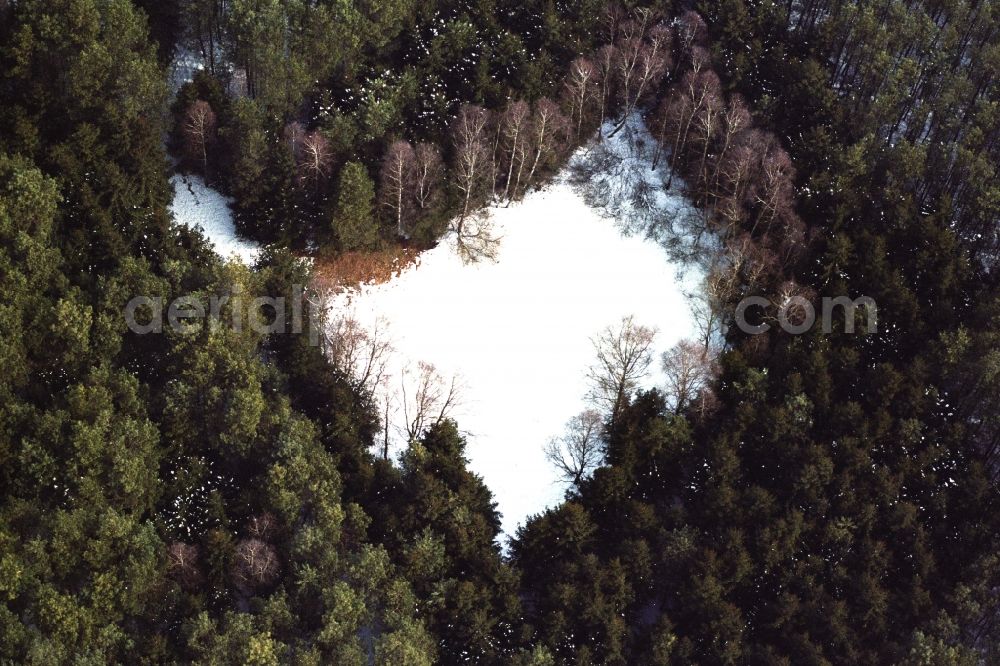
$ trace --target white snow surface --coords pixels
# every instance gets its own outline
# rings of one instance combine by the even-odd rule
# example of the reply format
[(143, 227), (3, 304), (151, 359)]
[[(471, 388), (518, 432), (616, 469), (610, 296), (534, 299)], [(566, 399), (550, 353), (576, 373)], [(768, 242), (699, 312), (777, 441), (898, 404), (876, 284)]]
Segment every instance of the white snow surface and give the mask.
[(260, 252), (260, 247), (256, 243), (239, 237), (236, 232), (230, 199), (208, 186), (200, 176), (192, 174), (187, 175), (177, 173), (170, 180), (176, 193), (169, 209), (177, 223), (194, 228), (200, 228), (217, 253), (227, 259), (235, 258), (248, 265), (252, 265)]
[[(656, 328), (654, 364), (646, 388), (659, 384), (659, 355), (682, 339), (696, 337), (696, 326), (686, 294), (698, 288), (703, 275), (698, 268), (681, 269), (660, 244), (643, 236), (622, 234), (632, 224), (610, 218), (588, 204), (565, 174), (543, 189), (508, 207), (494, 205), (488, 212), (496, 234), (502, 237), (496, 261), (463, 262), (452, 237), (420, 256), (418, 263), (387, 283), (348, 290), (334, 297), (330, 306), (332, 317), (351, 317), (370, 330), (381, 320), (394, 348), (384, 392), (399, 397), (404, 368), (430, 362), (446, 377), (457, 376), (463, 388), (462, 402), (452, 414), (466, 437), (469, 468), (482, 477), (497, 501), (505, 534), (510, 537), (527, 518), (561, 502), (566, 488), (542, 449), (550, 439), (562, 433), (566, 422), (586, 408), (586, 373), (594, 359), (593, 337), (631, 314), (637, 323)], [(667, 215), (690, 207), (679, 195), (657, 194), (658, 206)], [(640, 122), (614, 138), (620, 148), (645, 133)], [(403, 449), (401, 412), (390, 418), (396, 454)], [(640, 154), (638, 160), (649, 177), (661, 177)]]

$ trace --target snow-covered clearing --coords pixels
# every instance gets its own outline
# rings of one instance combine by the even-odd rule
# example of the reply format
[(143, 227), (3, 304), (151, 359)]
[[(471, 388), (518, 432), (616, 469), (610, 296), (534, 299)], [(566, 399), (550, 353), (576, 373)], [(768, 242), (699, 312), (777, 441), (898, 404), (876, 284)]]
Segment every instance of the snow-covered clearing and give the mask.
[(178, 173), (170, 178), (176, 194), (169, 209), (178, 224), (201, 229), (218, 254), (226, 258), (236, 257), (244, 263), (249, 265), (253, 264), (259, 253), (259, 246), (255, 243), (237, 236), (229, 199), (214, 189), (206, 185), (201, 177), (196, 175), (186, 175)]
[[(641, 123), (634, 123), (611, 142), (610, 150), (624, 152), (637, 171), (621, 174), (621, 161), (607, 160), (614, 172), (588, 173), (586, 197), (566, 173), (546, 188), (509, 207), (497, 205), (488, 210), (494, 233), (501, 237), (496, 261), (463, 262), (452, 237), (421, 255), (419, 262), (388, 283), (349, 290), (331, 299), (332, 317), (352, 317), (370, 330), (382, 320), (394, 348), (382, 394), (401, 402), (404, 369), (422, 362), (432, 363), (444, 377), (458, 376), (463, 398), (453, 414), (468, 440), (467, 453), (471, 470), (483, 477), (498, 503), (506, 534), (511, 536), (527, 517), (559, 502), (566, 488), (542, 450), (548, 440), (561, 433), (566, 422), (585, 408), (586, 372), (595, 357), (591, 339), (629, 314), (641, 325), (656, 327), (655, 358), (683, 338), (697, 337), (696, 324), (685, 295), (699, 287), (702, 271), (675, 263), (662, 244), (642, 234), (625, 234), (622, 229), (636, 230), (636, 216), (616, 222), (594, 207), (594, 188), (616, 190), (619, 177), (645, 182), (656, 180), (656, 193), (646, 193), (653, 206), (641, 217), (674, 217), (691, 208), (679, 195), (665, 195), (660, 187), (663, 173), (651, 171), (645, 151)], [(402, 450), (405, 417), (399, 408), (390, 418), (395, 452)], [(629, 197), (620, 197), (604, 210), (626, 217)], [(578, 162), (594, 154), (583, 151), (574, 158)], [(649, 376), (648, 387), (658, 384), (659, 376)]]

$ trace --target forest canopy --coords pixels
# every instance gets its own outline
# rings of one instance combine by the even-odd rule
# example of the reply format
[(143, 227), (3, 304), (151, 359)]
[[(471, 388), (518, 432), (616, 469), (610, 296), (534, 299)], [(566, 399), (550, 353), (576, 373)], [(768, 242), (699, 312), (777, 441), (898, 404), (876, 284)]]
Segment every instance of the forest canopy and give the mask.
[[(998, 463), (1000, 458), (1000, 302), (996, 265), (1000, 242), (1000, 7), (983, 1), (600, 2), (203, 0), (20, 0), (0, 4), (0, 469), (0, 660), (14, 663), (493, 664), (980, 664), (1000, 660)], [(223, 314), (234, 315), (236, 298), (292, 296), (311, 280), (308, 258), (431, 246), (450, 233), (473, 255), (489, 255), (488, 231), (478, 213), (491, 202), (513, 205), (559, 173), (579, 146), (598, 147), (638, 117), (649, 128), (656, 160), (699, 209), (689, 230), (711, 250), (704, 339), (681, 344), (662, 359), (669, 381), (661, 390), (638, 391), (635, 370), (649, 365), (647, 331), (630, 321), (598, 338), (594, 407), (547, 449), (570, 483), (564, 502), (533, 517), (505, 544), (491, 489), (467, 467), (465, 434), (439, 403), (413, 420), (401, 459), (389, 460), (382, 416), (366, 377), (353, 371), (352, 331), (333, 328), (317, 346), (307, 332), (274, 335), (249, 327), (203, 326), (194, 334), (138, 335), (121, 315), (135, 295), (228, 297)], [(878, 302), (878, 331), (746, 334), (733, 324), (737, 304), (751, 295), (775, 303), (863, 293)], [(265, 245), (255, 266), (220, 259), (202, 234), (170, 219), (172, 173), (196, 174), (231, 198), (239, 232)], [(188, 82), (177, 71), (185, 58), (201, 65)], [(303, 306), (318, 316), (322, 299), (310, 291)]]

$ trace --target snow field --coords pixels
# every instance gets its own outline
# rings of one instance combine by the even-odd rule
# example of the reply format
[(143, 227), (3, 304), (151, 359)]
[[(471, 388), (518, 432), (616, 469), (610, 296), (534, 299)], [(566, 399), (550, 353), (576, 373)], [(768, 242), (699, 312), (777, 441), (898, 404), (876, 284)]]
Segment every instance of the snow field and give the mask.
[[(452, 414), (469, 440), (466, 452), (471, 470), (482, 477), (498, 502), (504, 532), (511, 537), (526, 518), (560, 502), (566, 488), (542, 450), (546, 442), (563, 431), (566, 421), (586, 408), (586, 373), (594, 358), (593, 340), (606, 326), (616, 326), (624, 316), (634, 315), (637, 323), (657, 329), (654, 365), (646, 387), (659, 384), (659, 355), (680, 340), (695, 336), (695, 324), (685, 294), (696, 289), (702, 276), (695, 269), (682, 276), (661, 245), (640, 236), (623, 236), (615, 222), (591, 207), (565, 178), (509, 207), (495, 206), (488, 211), (495, 234), (501, 237), (497, 261), (463, 262), (452, 237), (421, 255), (419, 263), (388, 283), (351, 289), (335, 297), (330, 305), (332, 317), (351, 317), (370, 330), (382, 319), (394, 348), (383, 392), (399, 403), (404, 369), (422, 361), (432, 363), (444, 377), (458, 376), (463, 398)], [(404, 449), (402, 410), (390, 417), (395, 453)]]

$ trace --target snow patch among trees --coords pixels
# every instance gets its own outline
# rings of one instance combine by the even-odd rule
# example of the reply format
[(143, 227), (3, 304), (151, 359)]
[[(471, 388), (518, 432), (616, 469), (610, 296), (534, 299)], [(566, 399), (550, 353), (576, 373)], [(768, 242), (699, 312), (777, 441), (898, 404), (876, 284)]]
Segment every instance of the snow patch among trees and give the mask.
[[(331, 319), (353, 318), (362, 326), (388, 336), (392, 346), (377, 393), (383, 411), (389, 398), (390, 450), (396, 454), (404, 447), (426, 364), (432, 364), (441, 380), (440, 395), (448, 395), (452, 377), (457, 378), (459, 397), (450, 412), (468, 437), (469, 469), (483, 477), (499, 505), (504, 531), (510, 536), (527, 517), (559, 502), (566, 488), (558, 471), (545, 456), (546, 442), (563, 433), (566, 423), (586, 409), (587, 371), (596, 358), (592, 339), (630, 315), (641, 325), (655, 328), (654, 360), (682, 339), (697, 337), (697, 326), (685, 294), (696, 290), (703, 276), (698, 269), (683, 270), (660, 244), (641, 234), (628, 235), (564, 177), (542, 191), (534, 192), (510, 207), (495, 206), (487, 212), (492, 234), (500, 240), (494, 258), (469, 263), (452, 235), (421, 256), (418, 264), (386, 284), (362, 286), (331, 298)], [(653, 372), (644, 383), (647, 388), (661, 384), (664, 378)], [(677, 201), (670, 209), (687, 208)]]
[(175, 174), (170, 180), (174, 188), (175, 194), (170, 210), (176, 222), (202, 231), (217, 253), (225, 258), (236, 258), (248, 265), (253, 264), (260, 252), (260, 247), (254, 242), (238, 237), (230, 204), (230, 199), (208, 186), (200, 176), (194, 175)]

